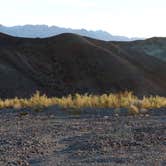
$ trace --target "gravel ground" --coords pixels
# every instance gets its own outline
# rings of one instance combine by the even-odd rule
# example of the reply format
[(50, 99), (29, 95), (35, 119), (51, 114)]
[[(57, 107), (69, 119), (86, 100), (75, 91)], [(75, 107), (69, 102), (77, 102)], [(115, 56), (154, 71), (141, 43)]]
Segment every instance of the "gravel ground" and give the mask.
[(155, 110), (151, 110), (147, 113), (143, 115), (127, 115), (124, 110), (120, 115), (113, 113), (113, 110), (92, 110), (94, 109), (89, 110), (77, 111), (65, 110), (55, 107), (51, 107), (41, 112), (37, 112), (29, 110), (0, 110), (0, 166), (79, 166), (116, 166), (121, 165), (138, 166), (142, 165), (149, 166), (166, 166), (166, 109)]

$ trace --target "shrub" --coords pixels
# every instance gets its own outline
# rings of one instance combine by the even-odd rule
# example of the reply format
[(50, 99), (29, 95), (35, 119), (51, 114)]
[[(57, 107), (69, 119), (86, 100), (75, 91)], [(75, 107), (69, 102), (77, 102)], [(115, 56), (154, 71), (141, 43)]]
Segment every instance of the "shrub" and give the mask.
[(33, 108), (33, 110), (42, 110), (46, 107), (48, 107), (54, 105), (58, 105), (65, 108), (82, 108), (86, 107), (95, 108), (125, 108), (129, 109), (130, 112), (134, 113), (138, 113), (141, 111), (139, 110), (166, 107), (166, 98), (164, 97), (156, 96), (144, 97), (141, 99), (139, 99), (135, 96), (134, 96), (132, 92), (127, 92), (115, 94), (109, 93), (111, 94), (96, 95), (92, 95), (84, 94), (86, 95), (75, 94), (74, 96), (70, 95), (60, 98), (54, 97), (50, 98), (45, 95), (41, 95), (39, 91), (37, 91), (31, 98), (27, 99), (18, 98), (10, 99), (0, 100), (0, 109), (7, 108), (13, 108), (17, 109), (24, 108)]

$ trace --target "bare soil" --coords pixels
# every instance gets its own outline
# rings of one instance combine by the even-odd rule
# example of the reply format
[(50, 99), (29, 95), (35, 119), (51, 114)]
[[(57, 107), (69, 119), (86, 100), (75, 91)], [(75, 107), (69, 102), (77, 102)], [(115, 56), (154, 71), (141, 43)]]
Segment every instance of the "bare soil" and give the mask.
[(138, 97), (153, 95), (166, 96), (166, 61), (164, 60), (166, 56), (166, 38), (155, 38), (142, 41), (124, 42), (108, 42), (97, 40), (74, 34), (67, 33), (43, 39), (39, 38), (24, 38), (14, 37), (0, 33), (0, 97), (5, 99), (8, 98), (13, 98), (16, 96), (19, 98), (30, 98), (38, 89), (43, 95), (60, 97), (75, 93), (84, 94), (102, 94), (115, 93), (127, 91), (132, 91)]
[(62, 109), (57, 107), (51, 107), (41, 112), (37, 112), (30, 110), (13, 110), (9, 109), (0, 111), (0, 166), (73, 166), (92, 166), (115, 166), (120, 165), (127, 166), (125, 165), (138, 166), (142, 165), (149, 166), (166, 166), (166, 109), (154, 110), (150, 110), (148, 113), (140, 115), (127, 115), (124, 110), (119, 116), (110, 109), (96, 110), (91, 109), (75, 111)]

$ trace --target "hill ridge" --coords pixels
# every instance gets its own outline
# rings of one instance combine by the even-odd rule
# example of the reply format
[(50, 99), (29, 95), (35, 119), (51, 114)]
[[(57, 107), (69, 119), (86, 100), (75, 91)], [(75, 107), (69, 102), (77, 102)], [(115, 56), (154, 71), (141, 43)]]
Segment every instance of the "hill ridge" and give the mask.
[[(74, 34), (67, 33), (56, 36), (42, 39), (38, 38), (34, 39), (13, 37), (11, 38), (7, 36), (8, 43), (4, 41), (4, 34), (0, 34), (0, 79), (2, 80), (0, 83), (0, 97), (10, 97), (19, 96), (23, 97), (29, 96), (34, 93), (35, 90), (39, 90), (43, 93), (45, 93), (49, 96), (61, 96), (76, 93), (93, 93), (97, 94), (115, 92), (128, 90), (133, 91), (137, 96), (148, 95), (166, 95), (166, 62), (162, 59), (151, 56), (144, 52), (144, 49), (140, 50), (137, 50), (139, 45), (142, 45), (142, 42), (147, 44), (146, 41), (130, 42), (109, 42), (97, 40)], [(153, 45), (159, 46), (154, 41)]]

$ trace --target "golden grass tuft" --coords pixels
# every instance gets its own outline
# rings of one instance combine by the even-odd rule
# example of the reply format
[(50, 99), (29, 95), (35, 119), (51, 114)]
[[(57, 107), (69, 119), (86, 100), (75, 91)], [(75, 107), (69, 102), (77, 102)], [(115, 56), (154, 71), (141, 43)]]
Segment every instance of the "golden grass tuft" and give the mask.
[(83, 95), (77, 94), (73, 95), (69, 95), (65, 97), (60, 98), (54, 97), (50, 97), (50, 98), (45, 95), (41, 95), (39, 91), (37, 91), (31, 98), (27, 99), (28, 98), (22, 99), (23, 98), (6, 99), (4, 100), (0, 99), (0, 109), (9, 108), (19, 109), (24, 108), (31, 108), (34, 110), (42, 110), (46, 107), (52, 106), (54, 105), (58, 105), (65, 108), (83, 108), (87, 107), (94, 108), (126, 108), (131, 112), (135, 114), (139, 113), (141, 109), (142, 110), (152, 109), (166, 107), (166, 98), (164, 97), (156, 96), (144, 97), (141, 99), (139, 99), (135, 96), (134, 96), (132, 92), (127, 92), (115, 94), (109, 93), (111, 94), (95, 95), (89, 95), (87, 94)]

